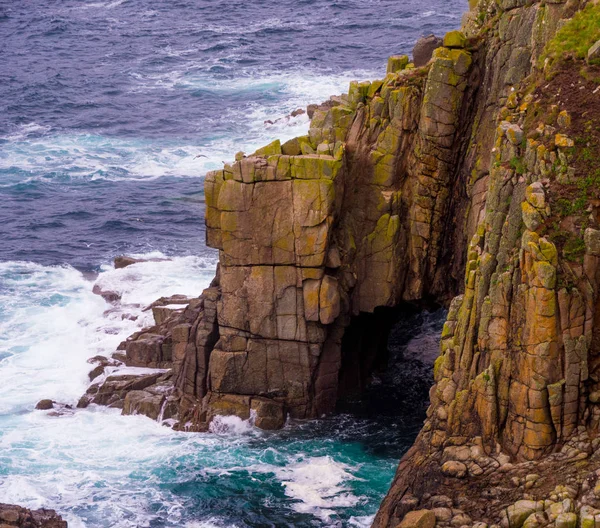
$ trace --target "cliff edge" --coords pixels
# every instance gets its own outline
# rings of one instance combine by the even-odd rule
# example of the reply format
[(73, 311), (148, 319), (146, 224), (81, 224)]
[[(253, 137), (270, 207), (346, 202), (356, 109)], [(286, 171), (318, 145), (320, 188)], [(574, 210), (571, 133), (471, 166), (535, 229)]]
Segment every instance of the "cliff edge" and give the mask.
[(282, 426), (286, 417), (311, 418), (333, 411), (338, 400), (361, 393), (373, 371), (386, 362), (386, 342), (394, 311), (407, 304), (449, 306), (426, 422), (414, 445), (401, 462), (394, 483), (375, 520), (375, 527), (492, 525), (588, 527), (600, 525), (599, 441), (600, 405), (599, 273), (600, 233), (600, 4), (583, 0), (479, 0), (465, 16), (462, 31), (448, 32), (425, 65), (415, 67), (406, 56), (391, 57), (384, 80), (351, 84), (348, 94), (332, 98), (314, 110), (308, 134), (281, 144), (278, 140), (207, 175), (205, 184), (207, 244), (220, 250), (216, 279), (198, 300), (165, 299), (153, 306), (157, 325), (133, 336), (120, 346), (126, 365), (171, 369), (143, 377), (113, 376), (92, 387), (80, 405), (94, 401), (173, 421), (179, 429), (204, 430), (215, 415), (234, 414), (268, 430)]

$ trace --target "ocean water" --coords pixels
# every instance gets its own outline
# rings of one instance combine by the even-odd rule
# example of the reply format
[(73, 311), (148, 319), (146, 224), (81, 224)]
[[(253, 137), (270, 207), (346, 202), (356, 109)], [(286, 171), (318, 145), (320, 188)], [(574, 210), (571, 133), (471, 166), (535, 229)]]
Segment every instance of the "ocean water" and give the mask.
[[(409, 52), (418, 36), (457, 28), (467, 0), (350, 1), (302, 0), (295, 2), (210, 0), (0, 1), (0, 370), (0, 501), (57, 509), (73, 527), (368, 526), (392, 479), (398, 460), (418, 432), (443, 312), (407, 316), (395, 327), (390, 371), (374, 379), (367, 399), (377, 402), (395, 386), (395, 404), (380, 412), (368, 404), (359, 412), (288, 424), (283, 431), (268, 434), (232, 417), (214, 424), (212, 434), (181, 434), (143, 417), (121, 417), (118, 411), (94, 407), (57, 416), (33, 409), (38, 399), (49, 398), (72, 405), (87, 388), (90, 356), (112, 353), (120, 341), (150, 321), (142, 308), (163, 294), (199, 295), (215, 273), (216, 253), (204, 245), (203, 175), (240, 151), (250, 152), (276, 138), (286, 139), (307, 132), (307, 116), (288, 117), (291, 111), (347, 90), (348, 81), (383, 77), (387, 55)], [(110, 261), (119, 253), (159, 259), (115, 271)], [(91, 291), (94, 284), (122, 293), (122, 306), (116, 310)]]

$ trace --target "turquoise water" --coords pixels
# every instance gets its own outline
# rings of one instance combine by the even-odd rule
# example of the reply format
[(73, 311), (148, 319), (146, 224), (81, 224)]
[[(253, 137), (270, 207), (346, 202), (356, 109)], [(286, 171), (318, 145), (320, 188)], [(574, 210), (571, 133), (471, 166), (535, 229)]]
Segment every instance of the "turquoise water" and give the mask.
[[(393, 358), (391, 386), (419, 388), (416, 393), (402, 393), (408, 412), (343, 414), (314, 421), (288, 423), (284, 430), (268, 434), (232, 416), (213, 422), (211, 433), (179, 433), (141, 416), (121, 416), (118, 410), (92, 406), (88, 409), (66, 409), (62, 415), (32, 409), (41, 398), (49, 398), (74, 406), (87, 387), (88, 357), (112, 352), (123, 338), (150, 321), (142, 309), (158, 295), (177, 292), (198, 293), (212, 277), (214, 261), (197, 257), (177, 257), (169, 261), (141, 263), (117, 271), (107, 264), (93, 279), (68, 266), (46, 266), (29, 263), (0, 263), (0, 302), (4, 308), (0, 320), (0, 345), (4, 355), (0, 362), (0, 492), (1, 501), (57, 509), (73, 527), (290, 526), (368, 526), (391, 480), (399, 458), (411, 443), (420, 425), (431, 368), (415, 358), (435, 354), (441, 321), (439, 313), (399, 324), (400, 346), (406, 368), (399, 368), (399, 357)], [(93, 282), (122, 294), (122, 308), (111, 310), (101, 297), (90, 293)], [(121, 317), (125, 314), (139, 316), (136, 321)]]

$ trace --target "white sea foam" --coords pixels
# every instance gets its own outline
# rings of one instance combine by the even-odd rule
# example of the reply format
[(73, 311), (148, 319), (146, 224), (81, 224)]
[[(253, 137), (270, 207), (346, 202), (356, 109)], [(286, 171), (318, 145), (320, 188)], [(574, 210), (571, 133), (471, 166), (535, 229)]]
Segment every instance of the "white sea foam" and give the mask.
[(353, 468), (345, 464), (336, 461), (328, 455), (321, 457), (311, 457), (291, 463), (284, 467), (276, 469), (276, 475), (282, 482), (285, 488), (286, 495), (299, 501), (293, 504), (293, 508), (300, 513), (308, 513), (320, 518), (325, 522), (329, 521), (338, 508), (345, 508), (357, 505), (362, 499), (353, 494), (347, 483), (357, 478), (350, 472)]
[(198, 142), (186, 141), (166, 143), (158, 140), (118, 138), (86, 133), (58, 133), (36, 123), (23, 125), (2, 138), (7, 142), (0, 151), (0, 170), (10, 171), (2, 177), (1, 187), (29, 181), (59, 182), (85, 178), (94, 180), (153, 179), (167, 176), (190, 177), (203, 177), (207, 171), (219, 169), (240, 150), (249, 153), (277, 138), (283, 141), (307, 133), (309, 120), (305, 113), (291, 118), (290, 113), (311, 103), (319, 103), (334, 95), (347, 92), (350, 80), (371, 78), (377, 75), (372, 71), (357, 71), (332, 74), (306, 71), (286, 72), (265, 72), (259, 76), (241, 75), (233, 79), (216, 79), (192, 62), (186, 69), (157, 74), (132, 73), (132, 90), (136, 91), (156, 88), (188, 91), (205, 90), (226, 97), (235, 94), (256, 92), (257, 98), (265, 92), (274, 94), (273, 101), (253, 102), (250, 94), (246, 105), (225, 110), (219, 118), (219, 122), (240, 123), (235, 132), (222, 133), (214, 137), (199, 138)]
[[(31, 263), (19, 262), (0, 263), (0, 305), (3, 309), (0, 318), (0, 359), (0, 372), (3, 382), (0, 386), (0, 414), (32, 407), (39, 399), (48, 398), (67, 403), (74, 403), (85, 390), (90, 366), (86, 360), (97, 354), (110, 355), (121, 340), (144, 325), (151, 324), (151, 312), (141, 310), (160, 296), (182, 293), (192, 296), (199, 295), (212, 279), (215, 263), (208, 258), (192, 257), (180, 257), (170, 260), (138, 263), (118, 270), (106, 265), (95, 282), (102, 287), (122, 294), (123, 310), (114, 310), (99, 296), (92, 293), (92, 285), (79, 271), (67, 266), (47, 267)], [(139, 318), (135, 321), (123, 316), (124, 312)], [(154, 252), (151, 257), (165, 256)]]
[[(0, 262), (0, 400), (0, 464), (4, 470), (0, 483), (0, 501), (17, 503), (31, 507), (54, 507), (63, 513), (72, 527), (88, 527), (88, 515), (93, 526), (146, 526), (156, 515), (149, 506), (166, 499), (158, 487), (147, 484), (153, 468), (160, 467), (166, 459), (194, 451), (217, 440), (201, 435), (187, 435), (173, 431), (141, 416), (120, 416), (120, 411), (93, 406), (85, 410), (74, 409), (58, 417), (46, 412), (32, 411), (35, 402), (44, 397), (73, 405), (86, 389), (90, 367), (86, 359), (97, 354), (110, 355), (122, 339), (148, 322), (144, 306), (158, 297), (179, 291), (196, 296), (210, 281), (215, 266), (206, 259), (183, 257), (170, 260), (135, 264), (120, 271), (105, 265), (96, 282), (108, 284), (121, 293), (128, 304), (126, 309), (141, 317), (136, 321), (124, 319), (99, 296), (92, 293), (92, 283), (72, 267), (44, 266), (23, 262)], [(168, 511), (160, 513), (177, 526), (183, 510), (176, 497), (168, 497)], [(135, 471), (141, 471), (145, 478), (136, 478)], [(130, 368), (116, 370), (126, 374)], [(150, 257), (165, 257), (154, 252)]]
[(252, 431), (252, 425), (249, 420), (243, 420), (236, 416), (218, 416), (210, 423), (210, 432), (221, 435), (228, 434), (243, 434)]
[[(0, 264), (0, 304), (4, 309), (0, 314), (0, 353), (8, 355), (0, 361), (0, 465), (5, 469), (0, 482), (0, 500), (30, 507), (54, 507), (75, 528), (93, 526), (129, 528), (148, 526), (159, 517), (166, 527), (217, 528), (234, 525), (217, 517), (188, 523), (185, 500), (163, 482), (193, 482), (204, 474), (233, 479), (260, 474), (281, 483), (294, 511), (314, 516), (326, 526), (347, 508), (361, 504), (364, 499), (351, 491), (355, 468), (327, 456), (309, 456), (296, 450), (248, 448), (250, 444), (269, 434), (254, 428), (252, 419), (244, 421), (236, 417), (219, 417), (212, 423), (210, 435), (178, 433), (142, 416), (121, 416), (119, 410), (95, 406), (84, 409), (73, 409), (60, 416), (32, 409), (37, 400), (48, 397), (66, 403), (74, 403), (87, 387), (88, 357), (112, 352), (120, 340), (150, 321), (142, 308), (160, 296), (181, 293), (197, 295), (209, 282), (213, 268), (208, 260), (187, 257), (139, 263), (117, 270), (107, 265), (101, 271), (95, 283), (122, 294), (122, 311), (111, 309), (100, 296), (91, 293), (92, 283), (75, 269), (14, 262)], [(135, 321), (121, 318), (124, 310), (140, 317)], [(366, 520), (357, 517), (351, 526), (366, 526)], [(165, 258), (159, 252), (137, 257)], [(115, 372), (126, 373), (132, 369), (122, 368)]]

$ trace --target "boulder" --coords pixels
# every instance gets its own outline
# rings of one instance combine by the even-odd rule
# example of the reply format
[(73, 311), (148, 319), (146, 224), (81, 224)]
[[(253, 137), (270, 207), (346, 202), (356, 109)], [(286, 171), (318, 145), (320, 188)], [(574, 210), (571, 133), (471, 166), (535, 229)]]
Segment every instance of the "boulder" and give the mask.
[(462, 478), (466, 476), (467, 468), (465, 464), (461, 462), (457, 461), (450, 460), (445, 462), (441, 467), (442, 473), (450, 477), (458, 478)]
[(408, 512), (405, 516), (397, 528), (434, 528), (436, 521), (436, 517), (433, 511), (425, 509)]
[(48, 410), (53, 408), (54, 404), (53, 400), (49, 399), (42, 399), (36, 404), (35, 409), (40, 410)]
[(123, 410), (122, 414), (127, 415), (142, 414), (154, 420), (157, 420), (160, 414), (165, 397), (163, 394), (153, 394), (147, 391), (141, 390), (132, 390), (125, 395)]
[(543, 510), (544, 501), (520, 500), (507, 508), (504, 513), (504, 521), (503, 526), (506, 526), (510, 528), (521, 528), (527, 519), (533, 514)]
[(432, 34), (417, 40), (412, 52), (414, 67), (420, 67), (426, 65), (432, 58), (434, 50), (442, 46), (444, 40)]

